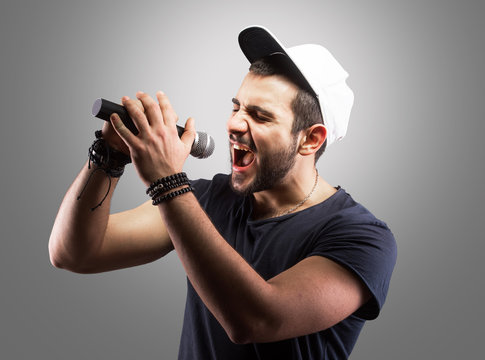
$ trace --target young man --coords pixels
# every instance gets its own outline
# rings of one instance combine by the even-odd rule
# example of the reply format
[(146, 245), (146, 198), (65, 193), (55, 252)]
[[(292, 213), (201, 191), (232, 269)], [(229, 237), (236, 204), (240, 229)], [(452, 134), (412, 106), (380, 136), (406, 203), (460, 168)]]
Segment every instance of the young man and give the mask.
[[(244, 29), (239, 36), (240, 46), (252, 65), (233, 101), (233, 112), (227, 124), (232, 164), (232, 175), (217, 175), (211, 180), (188, 181), (181, 172), (195, 136), (193, 120), (188, 120), (183, 135), (179, 138), (175, 127), (177, 116), (164, 93), (158, 92), (156, 101), (144, 93), (137, 93), (137, 99), (121, 99), (140, 133), (136, 136), (127, 129), (117, 115), (113, 115), (91, 148), (90, 159), (66, 194), (55, 222), (49, 244), (51, 260), (55, 266), (82, 273), (101, 272), (152, 262), (175, 248), (188, 276), (187, 303), (179, 355), (180, 359), (343, 359), (349, 356), (365, 320), (376, 318), (385, 300), (396, 257), (395, 241), (387, 226), (354, 201), (343, 189), (333, 187), (318, 175), (315, 164), (324, 147), (345, 135), (354, 95), (345, 82), (347, 74), (327, 50), (318, 45), (306, 45), (285, 49), (269, 31), (260, 26)], [(109, 205), (114, 186), (105, 194), (108, 184), (115, 183), (126, 161), (122, 153), (129, 154), (139, 176), (153, 200), (126, 212), (109, 215)], [(92, 212), (91, 207), (105, 197), (105, 201)]]

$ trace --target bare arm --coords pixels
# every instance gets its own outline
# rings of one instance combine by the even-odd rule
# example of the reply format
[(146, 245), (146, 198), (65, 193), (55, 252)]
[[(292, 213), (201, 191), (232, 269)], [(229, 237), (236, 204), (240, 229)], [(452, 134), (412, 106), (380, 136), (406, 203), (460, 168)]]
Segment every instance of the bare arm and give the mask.
[[(88, 273), (108, 271), (147, 263), (156, 260), (172, 250), (173, 246), (169, 238), (158, 211), (149, 202), (134, 209), (116, 214), (110, 215), (110, 204), (114, 189), (118, 181), (115, 177), (111, 179), (111, 188), (107, 197), (103, 204), (95, 210), (90, 210), (104, 197), (109, 186), (109, 178), (101, 171), (96, 171), (92, 176), (79, 200), (78, 197), (92, 172), (86, 163), (65, 195), (55, 220), (49, 241), (49, 251), (51, 263), (55, 266), (75, 272)], [(103, 137), (106, 131), (110, 127), (107, 123), (103, 131)]]

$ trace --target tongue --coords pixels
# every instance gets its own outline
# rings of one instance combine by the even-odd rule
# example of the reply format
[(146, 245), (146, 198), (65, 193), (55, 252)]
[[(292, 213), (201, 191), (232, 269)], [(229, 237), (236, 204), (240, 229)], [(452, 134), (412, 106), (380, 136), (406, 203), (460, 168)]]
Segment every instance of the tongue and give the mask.
[(242, 167), (243, 166), (247, 166), (252, 162), (254, 158), (254, 154), (250, 152), (247, 152), (241, 160)]

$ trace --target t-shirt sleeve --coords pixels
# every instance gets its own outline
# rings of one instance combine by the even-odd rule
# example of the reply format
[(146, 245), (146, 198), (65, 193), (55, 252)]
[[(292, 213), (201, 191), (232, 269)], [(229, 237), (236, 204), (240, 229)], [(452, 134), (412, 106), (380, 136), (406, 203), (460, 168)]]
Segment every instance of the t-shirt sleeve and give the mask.
[(386, 299), (392, 272), (396, 261), (397, 253), (396, 243), (393, 235), (385, 223), (377, 219), (364, 210), (360, 209), (359, 214), (355, 215), (355, 208), (342, 212), (329, 227), (323, 230), (313, 249), (307, 256), (319, 255), (331, 259), (355, 273), (368, 288), (373, 297), (354, 314), (366, 320), (376, 319)]
[(206, 210), (210, 204), (225, 198), (225, 192), (230, 191), (230, 188), (227, 187), (228, 180), (228, 176), (223, 174), (217, 174), (210, 180), (204, 179), (192, 180), (191, 185), (194, 190), (194, 194), (198, 200), (203, 209)]
[(209, 180), (203, 179), (200, 179), (196, 180), (192, 180), (190, 183), (192, 187), (194, 190), (194, 194), (199, 201), (200, 201), (201, 198), (209, 196), (208, 195), (208, 193), (211, 186), (211, 181)]

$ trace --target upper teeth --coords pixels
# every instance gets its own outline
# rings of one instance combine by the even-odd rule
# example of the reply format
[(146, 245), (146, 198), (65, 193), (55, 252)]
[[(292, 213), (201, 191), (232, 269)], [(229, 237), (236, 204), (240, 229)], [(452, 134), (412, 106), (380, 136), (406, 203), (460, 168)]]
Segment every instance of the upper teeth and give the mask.
[(240, 145), (234, 144), (233, 147), (234, 145), (234, 149), (246, 151), (249, 151), (249, 149), (238, 146)]

